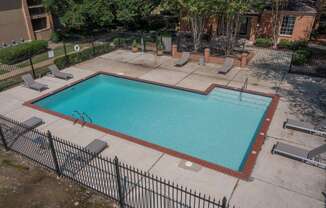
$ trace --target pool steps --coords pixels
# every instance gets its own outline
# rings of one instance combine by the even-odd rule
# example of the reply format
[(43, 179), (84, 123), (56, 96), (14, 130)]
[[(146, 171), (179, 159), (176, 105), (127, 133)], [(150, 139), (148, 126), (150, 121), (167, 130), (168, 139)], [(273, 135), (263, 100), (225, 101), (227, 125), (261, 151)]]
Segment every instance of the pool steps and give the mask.
[(75, 124), (79, 121), (83, 122), (82, 123), (81, 125), (83, 126), (87, 123), (86, 122), (90, 123), (94, 123), (93, 122), (90, 116), (84, 112), (81, 112), (77, 110), (75, 110), (72, 115), (73, 118), (75, 118), (74, 123)]
[(209, 94), (209, 98), (213, 98), (213, 99), (238, 105), (245, 106), (247, 106), (257, 108), (265, 108), (270, 104), (271, 100), (271, 98), (254, 95), (251, 94), (234, 91), (219, 89), (213, 91)]

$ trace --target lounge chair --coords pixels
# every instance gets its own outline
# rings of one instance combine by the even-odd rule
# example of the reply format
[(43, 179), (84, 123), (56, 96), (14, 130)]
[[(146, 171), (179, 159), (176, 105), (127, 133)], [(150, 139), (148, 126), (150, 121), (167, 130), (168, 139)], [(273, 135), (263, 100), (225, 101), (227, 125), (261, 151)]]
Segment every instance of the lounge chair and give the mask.
[(190, 52), (183, 52), (182, 55), (182, 57), (175, 63), (175, 67), (176, 66), (180, 67), (185, 65), (190, 59)]
[(283, 143), (279, 142), (273, 146), (272, 150), (272, 154), (277, 154), (281, 155), (310, 164), (317, 166), (317, 167), (326, 168), (326, 163), (320, 161), (320, 156), (321, 154), (326, 152), (326, 144), (320, 146), (314, 149), (310, 150), (308, 150)]
[(65, 79), (65, 80), (73, 78), (73, 75), (68, 73), (60, 72), (57, 66), (56, 65), (52, 65), (48, 67), (48, 68), (53, 76), (60, 79)]
[(33, 129), (34, 129), (43, 124), (44, 124), (44, 121), (40, 118), (36, 117), (32, 117), (26, 120), (21, 123), (23, 125), (17, 125), (11, 128), (10, 128), (4, 132), (4, 135), (8, 143), (14, 143), (19, 137)]
[(234, 59), (232, 58), (227, 57), (224, 62), (223, 66), (217, 69), (217, 73), (222, 74), (226, 74), (233, 68), (234, 64)]
[(41, 91), (45, 89), (48, 89), (48, 86), (47, 85), (36, 82), (31, 75), (32, 74), (25, 74), (27, 75), (23, 75), (22, 78), (25, 84), (25, 86), (31, 89), (32, 89), (36, 90)]
[(312, 134), (315, 134), (321, 136), (326, 136), (326, 132), (321, 130), (322, 128), (323, 127), (317, 128), (316, 128), (312, 125), (308, 123), (294, 120), (292, 119), (288, 119), (284, 122), (283, 127), (283, 128), (287, 128), (301, 131)]
[(105, 149), (108, 147), (107, 143), (103, 141), (96, 139), (90, 143), (82, 150), (75, 152), (68, 151), (68, 154), (65, 159), (64, 163), (62, 167), (62, 170), (70, 173), (73, 175), (77, 174), (80, 170), (84, 168), (92, 159), (98, 155)]

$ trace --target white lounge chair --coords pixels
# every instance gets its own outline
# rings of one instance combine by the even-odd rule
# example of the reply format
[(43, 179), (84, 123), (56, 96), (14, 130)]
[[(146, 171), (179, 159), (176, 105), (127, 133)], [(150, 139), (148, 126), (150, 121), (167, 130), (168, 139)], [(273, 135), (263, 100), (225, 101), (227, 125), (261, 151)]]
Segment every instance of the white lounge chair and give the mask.
[(317, 135), (322, 136), (326, 136), (326, 132), (321, 130), (319, 130), (324, 128), (326, 127), (321, 127), (317, 128), (314, 126), (308, 123), (294, 120), (292, 119), (288, 119), (284, 122), (283, 127), (283, 128), (287, 128), (302, 131), (308, 133)]
[(232, 58), (227, 57), (224, 62), (223, 66), (217, 69), (217, 72), (221, 74), (226, 74), (233, 68), (234, 64), (234, 59)]
[(26, 74), (21, 77), (23, 80), (26, 87), (32, 89), (39, 91), (41, 91), (49, 88), (48, 87), (47, 85), (36, 82), (31, 75), (32, 74)]
[(48, 68), (53, 76), (60, 79), (65, 79), (65, 80), (73, 78), (73, 75), (69, 73), (66, 73), (59, 71), (58, 67), (56, 65), (52, 65), (48, 67)]
[(185, 65), (190, 59), (190, 52), (183, 52), (182, 55), (182, 57), (175, 63), (175, 67), (176, 66), (180, 67)]
[(326, 163), (321, 161), (320, 160), (320, 155), (326, 152), (326, 144), (320, 146), (311, 150), (308, 150), (280, 142), (279, 142), (273, 146), (272, 150), (272, 154), (277, 154), (281, 155), (297, 160), (305, 162), (305, 163), (314, 165), (318, 167), (325, 168), (326, 168)]

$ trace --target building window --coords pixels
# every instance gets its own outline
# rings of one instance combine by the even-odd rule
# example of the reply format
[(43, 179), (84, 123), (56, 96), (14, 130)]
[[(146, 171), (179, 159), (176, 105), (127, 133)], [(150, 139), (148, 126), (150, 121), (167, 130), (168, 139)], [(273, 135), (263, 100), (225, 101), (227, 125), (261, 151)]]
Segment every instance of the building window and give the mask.
[(284, 16), (283, 18), (280, 34), (283, 35), (292, 35), (295, 23), (296, 17), (294, 16)]
[(41, 30), (47, 28), (47, 19), (45, 18), (39, 18), (37, 19), (33, 19), (32, 22), (33, 30), (36, 31)]

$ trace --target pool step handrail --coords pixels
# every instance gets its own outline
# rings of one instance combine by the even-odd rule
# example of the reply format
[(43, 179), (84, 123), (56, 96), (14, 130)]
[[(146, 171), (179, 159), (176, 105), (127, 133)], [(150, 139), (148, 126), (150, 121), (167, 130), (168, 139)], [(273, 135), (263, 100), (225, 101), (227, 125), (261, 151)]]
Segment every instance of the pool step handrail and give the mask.
[(78, 118), (74, 117), (77, 119), (74, 120), (74, 124), (75, 124), (79, 121), (83, 122), (82, 123), (82, 126), (85, 126), (83, 125), (87, 122), (85, 122), (85, 117), (84, 119), (83, 113), (82, 113), (77, 110), (76, 109), (73, 113), (73, 118), (75, 113), (80, 117)]
[(248, 78), (246, 78), (242, 87), (240, 91), (240, 95), (239, 98), (241, 102), (242, 100), (242, 93), (246, 88), (247, 90), (248, 84)]
[[(86, 117), (87, 118), (89, 123), (93, 123), (92, 119), (89, 115), (84, 112), (82, 113), (84, 118)], [(85, 121), (86, 121), (86, 120), (85, 119)]]

